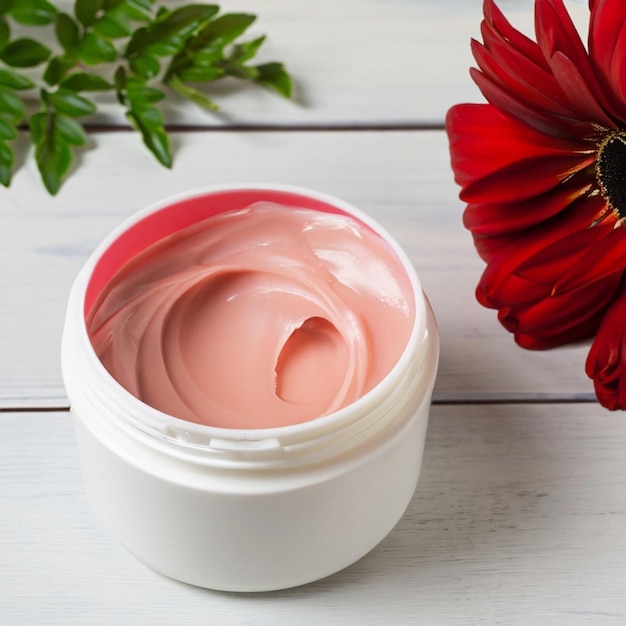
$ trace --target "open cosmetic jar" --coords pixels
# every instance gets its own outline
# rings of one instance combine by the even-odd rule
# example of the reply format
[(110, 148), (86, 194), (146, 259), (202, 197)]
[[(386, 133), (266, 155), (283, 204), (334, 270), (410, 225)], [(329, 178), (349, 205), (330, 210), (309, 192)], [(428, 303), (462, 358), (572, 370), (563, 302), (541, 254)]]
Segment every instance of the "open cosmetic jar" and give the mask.
[[(302, 585), (341, 570), (365, 555), (388, 534), (406, 510), (418, 482), (439, 351), (437, 325), (414, 269), (402, 249), (381, 226), (355, 207), (328, 195), (289, 186), (256, 184), (204, 188), (162, 201), (133, 216), (107, 237), (89, 258), (71, 288), (62, 342), (62, 371), (74, 421), (85, 487), (91, 503), (104, 523), (130, 552), (157, 572), (186, 583), (224, 591), (268, 591)], [(177, 295), (172, 302), (143, 309), (150, 293)], [(207, 248), (196, 240), (205, 229), (213, 238)], [(190, 261), (180, 261), (183, 248), (196, 250)], [(265, 377), (273, 383), (269, 391), (257, 383)], [(272, 354), (270, 365), (263, 368), (263, 354)]]

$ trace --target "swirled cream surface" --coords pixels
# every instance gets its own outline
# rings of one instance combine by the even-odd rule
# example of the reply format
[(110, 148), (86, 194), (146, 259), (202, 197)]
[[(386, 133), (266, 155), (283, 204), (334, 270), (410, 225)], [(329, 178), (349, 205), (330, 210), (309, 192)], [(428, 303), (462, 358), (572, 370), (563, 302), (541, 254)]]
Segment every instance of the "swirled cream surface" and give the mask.
[(379, 236), (349, 217), (259, 202), (246, 209), (213, 216), (181, 230), (152, 245), (124, 265), (104, 287), (87, 317), (88, 332), (95, 350), (110, 374), (131, 393), (158, 410), (186, 420), (224, 428), (265, 428), (295, 424), (323, 416), (353, 402), (381, 381), (396, 363), (407, 343), (415, 318), (413, 291), (408, 277), (391, 247)]

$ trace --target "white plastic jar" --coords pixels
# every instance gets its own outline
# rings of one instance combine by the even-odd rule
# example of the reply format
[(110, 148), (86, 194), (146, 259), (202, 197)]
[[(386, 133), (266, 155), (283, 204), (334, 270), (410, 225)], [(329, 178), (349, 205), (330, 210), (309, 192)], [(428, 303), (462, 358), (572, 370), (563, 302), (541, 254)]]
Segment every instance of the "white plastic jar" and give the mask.
[[(364, 213), (341, 200), (309, 190), (278, 185), (236, 185), (202, 189), (159, 202), (129, 219), (102, 242), (83, 267), (70, 293), (62, 344), (62, 370), (74, 420), (86, 491), (103, 522), (136, 557), (162, 574), (194, 585), (226, 591), (264, 591), (292, 587), (330, 575), (360, 559), (387, 535), (407, 508), (415, 490), (421, 466), (431, 396), (437, 370), (439, 343), (435, 320), (411, 262), (390, 235)], [(391, 372), (373, 389), (353, 403), (329, 415), (291, 426), (248, 430), (211, 427), (178, 419), (152, 408), (125, 390), (107, 371), (92, 348), (85, 323), (86, 313), (113, 270), (155, 241), (225, 206), (233, 208), (265, 200), (349, 215), (381, 236), (393, 249), (409, 279), (414, 294), (415, 320), (406, 348)]]

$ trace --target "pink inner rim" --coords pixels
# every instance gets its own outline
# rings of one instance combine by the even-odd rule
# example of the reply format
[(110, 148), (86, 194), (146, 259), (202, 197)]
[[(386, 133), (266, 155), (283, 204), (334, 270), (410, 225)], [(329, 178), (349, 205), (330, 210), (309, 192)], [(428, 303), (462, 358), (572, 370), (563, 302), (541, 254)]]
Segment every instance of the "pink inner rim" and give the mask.
[[(206, 218), (222, 213), (244, 209), (255, 202), (264, 201), (326, 213), (348, 215), (350, 214), (333, 205), (316, 198), (292, 192), (250, 188), (209, 192), (183, 199), (168, 205), (146, 216), (128, 228), (104, 251), (95, 266), (87, 287), (85, 299), (84, 314), (87, 315), (99, 294), (112, 277), (131, 259), (149, 246), (170, 234)], [(364, 226), (370, 228), (351, 214), (350, 216)]]

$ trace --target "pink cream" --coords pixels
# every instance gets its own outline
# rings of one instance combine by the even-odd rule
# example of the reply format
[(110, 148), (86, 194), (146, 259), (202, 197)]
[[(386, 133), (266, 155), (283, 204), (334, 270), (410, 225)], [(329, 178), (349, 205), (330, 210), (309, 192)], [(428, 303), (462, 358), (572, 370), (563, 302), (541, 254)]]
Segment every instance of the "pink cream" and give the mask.
[(189, 421), (225, 428), (267, 428), (301, 423), (332, 412), (352, 403), (380, 382), (393, 367), (406, 346), (415, 319), (412, 288), (399, 260), (386, 242), (368, 228), (344, 214), (289, 208), (270, 202), (260, 202), (246, 208), (211, 215), (155, 241), (117, 266), (95, 293), (87, 296), (87, 327), (94, 349), (112, 376), (131, 393), (158, 410)]

